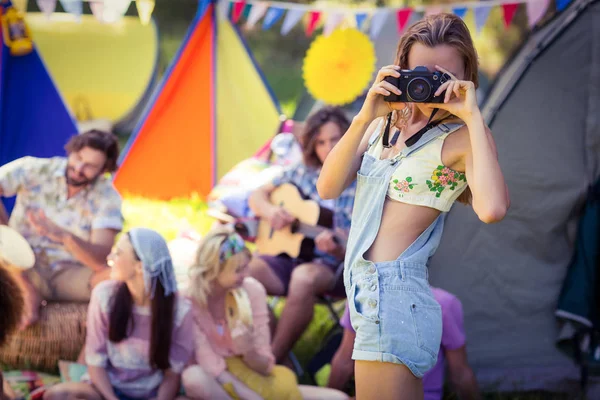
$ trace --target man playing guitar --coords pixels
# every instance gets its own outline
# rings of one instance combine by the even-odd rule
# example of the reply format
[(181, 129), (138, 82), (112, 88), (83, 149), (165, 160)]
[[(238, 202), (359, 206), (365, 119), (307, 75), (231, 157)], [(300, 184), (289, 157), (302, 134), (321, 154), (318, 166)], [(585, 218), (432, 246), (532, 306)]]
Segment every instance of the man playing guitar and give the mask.
[(293, 258), (286, 254), (272, 255), (256, 254), (250, 263), (250, 274), (264, 285), (269, 295), (288, 296), (274, 334), (272, 344), (274, 354), (278, 362), (283, 361), (295, 343), (312, 320), (314, 306), (319, 296), (328, 292), (345, 297), (343, 282), (336, 282), (336, 270), (343, 261), (345, 250), (343, 237), (348, 235), (354, 198), (355, 185), (351, 186), (333, 201), (324, 201), (317, 195), (316, 184), (321, 167), (326, 157), (348, 128), (349, 122), (341, 109), (332, 107), (324, 107), (307, 118), (301, 140), (304, 159), (302, 163), (288, 167), (280, 177), (254, 191), (249, 198), (250, 209), (260, 218), (267, 221), (274, 231), (280, 231), (295, 223), (297, 218), (280, 205), (272, 203), (271, 196), (276, 189), (285, 183), (294, 185), (305, 197), (316, 202), (322, 207), (333, 211), (333, 229), (324, 230), (314, 238), (314, 250), (311, 255), (301, 254), (298, 258)]

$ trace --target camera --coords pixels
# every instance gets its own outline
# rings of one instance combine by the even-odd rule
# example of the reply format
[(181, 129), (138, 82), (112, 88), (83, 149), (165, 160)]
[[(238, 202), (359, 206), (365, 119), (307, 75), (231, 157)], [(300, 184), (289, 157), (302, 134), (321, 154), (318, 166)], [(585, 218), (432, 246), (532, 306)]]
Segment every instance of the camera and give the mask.
[(432, 103), (443, 103), (445, 91), (438, 96), (433, 95), (442, 84), (451, 79), (448, 74), (440, 72), (430, 72), (425, 66), (419, 66), (412, 70), (399, 70), (400, 77), (387, 76), (384, 80), (399, 88), (402, 93), (399, 96), (394, 93), (384, 97), (384, 100), (388, 102), (409, 102)]

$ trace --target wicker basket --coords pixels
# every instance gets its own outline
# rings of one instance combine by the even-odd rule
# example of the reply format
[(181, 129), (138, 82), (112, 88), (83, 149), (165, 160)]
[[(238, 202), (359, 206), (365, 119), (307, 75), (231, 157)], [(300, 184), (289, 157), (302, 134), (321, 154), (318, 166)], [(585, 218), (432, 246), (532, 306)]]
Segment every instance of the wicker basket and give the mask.
[(85, 327), (88, 303), (50, 303), (40, 309), (40, 318), (38, 322), (25, 330), (14, 334), (0, 351), (0, 364), (11, 369), (28, 369), (43, 372), (56, 373), (58, 369), (58, 360), (76, 361), (80, 352), (84, 345), (86, 333)]

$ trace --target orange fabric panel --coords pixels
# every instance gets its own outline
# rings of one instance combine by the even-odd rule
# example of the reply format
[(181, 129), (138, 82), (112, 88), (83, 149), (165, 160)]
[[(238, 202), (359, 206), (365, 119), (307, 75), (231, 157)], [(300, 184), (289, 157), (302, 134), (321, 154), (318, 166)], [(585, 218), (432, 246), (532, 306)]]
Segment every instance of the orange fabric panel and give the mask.
[(132, 194), (157, 199), (169, 199), (179, 197), (187, 197), (193, 193), (198, 193), (205, 196), (210, 192), (214, 182), (214, 100), (214, 25), (212, 5), (210, 5), (190, 36), (187, 43), (152, 107), (115, 178), (115, 185), (122, 195)]

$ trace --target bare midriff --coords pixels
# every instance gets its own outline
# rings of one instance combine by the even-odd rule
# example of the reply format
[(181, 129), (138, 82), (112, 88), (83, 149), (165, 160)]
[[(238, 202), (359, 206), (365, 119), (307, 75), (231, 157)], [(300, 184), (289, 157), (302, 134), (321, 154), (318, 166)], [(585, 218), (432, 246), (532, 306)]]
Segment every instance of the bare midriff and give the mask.
[(407, 204), (392, 200), (386, 198), (381, 219), (381, 224), (377, 235), (369, 250), (364, 255), (364, 259), (376, 262), (392, 261), (396, 259), (432, 224), (439, 215), (440, 211), (429, 207)]

